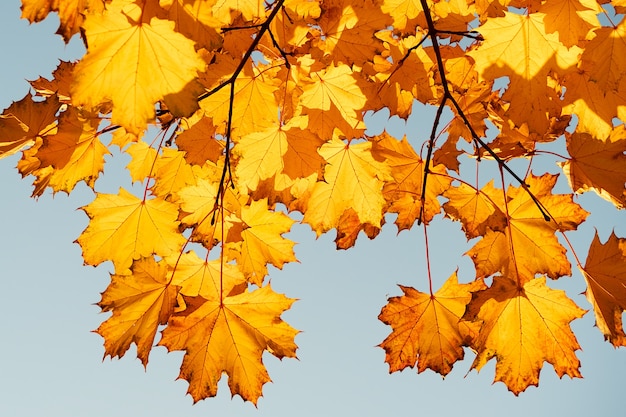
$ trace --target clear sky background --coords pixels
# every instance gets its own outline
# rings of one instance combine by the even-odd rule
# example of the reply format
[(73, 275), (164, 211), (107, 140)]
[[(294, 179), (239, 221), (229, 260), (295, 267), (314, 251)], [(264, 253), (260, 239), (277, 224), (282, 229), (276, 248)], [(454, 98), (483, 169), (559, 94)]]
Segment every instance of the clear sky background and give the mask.
[[(87, 225), (87, 216), (77, 208), (90, 202), (94, 194), (81, 183), (72, 197), (47, 192), (37, 201), (30, 198), (31, 180), (22, 180), (14, 167), (18, 156), (0, 160), (0, 390), (0, 416), (14, 417), (193, 416), (234, 416), (309, 417), (346, 415), (372, 417), (402, 414), (420, 416), (567, 416), (625, 415), (626, 349), (615, 350), (595, 327), (592, 312), (572, 324), (583, 350), (579, 351), (584, 379), (557, 378), (549, 364), (544, 365), (539, 388), (531, 387), (517, 398), (501, 383), (492, 385), (495, 359), (479, 373), (473, 371), (466, 375), (474, 356), (470, 351), (445, 380), (429, 370), (419, 375), (412, 369), (389, 375), (382, 348), (376, 347), (391, 330), (376, 319), (388, 296), (400, 295), (397, 283), (411, 286), (428, 291), (422, 228), (396, 234), (396, 227), (389, 223), (374, 242), (361, 237), (353, 250), (337, 252), (334, 248), (334, 232), (316, 241), (307, 226), (296, 226), (290, 237), (298, 242), (295, 252), (302, 263), (286, 265), (283, 271), (271, 270), (272, 286), (277, 291), (300, 300), (282, 317), (302, 333), (296, 337), (299, 359), (278, 360), (267, 353), (264, 360), (274, 382), (266, 385), (257, 407), (230, 396), (224, 375), (217, 397), (192, 405), (185, 380), (175, 381), (183, 352), (167, 354), (165, 348), (154, 347), (146, 372), (132, 350), (121, 360), (103, 360), (102, 338), (93, 332), (106, 317), (95, 304), (108, 283), (110, 266), (83, 267), (80, 247), (73, 242)], [(54, 17), (32, 27), (19, 18), (19, 0), (0, 1), (0, 36), (2, 44), (0, 63), (0, 110), (26, 95), (29, 87), (25, 80), (49, 75), (61, 58), (67, 60), (81, 56), (81, 43), (75, 39), (67, 48), (55, 33), (58, 22)], [(429, 230), (433, 274), (437, 288), (459, 266), (461, 279), (469, 280), (473, 270), (470, 259), (461, 255), (469, 248), (458, 224), (439, 218)], [(596, 227), (604, 241), (614, 227), (619, 236), (626, 236), (626, 216), (592, 194), (577, 199), (592, 214), (578, 232), (569, 235), (583, 259)], [(129, 186), (130, 180), (124, 167), (128, 160), (114, 154), (97, 186), (100, 191), (115, 192), (120, 185)], [(590, 308), (581, 292), (586, 288), (577, 270), (572, 277), (549, 283), (554, 288), (565, 289), (582, 308)], [(429, 121), (414, 118), (405, 128), (414, 144), (424, 140), (430, 130)], [(553, 160), (544, 165), (558, 173)], [(558, 185), (565, 191), (567, 185), (562, 177)]]

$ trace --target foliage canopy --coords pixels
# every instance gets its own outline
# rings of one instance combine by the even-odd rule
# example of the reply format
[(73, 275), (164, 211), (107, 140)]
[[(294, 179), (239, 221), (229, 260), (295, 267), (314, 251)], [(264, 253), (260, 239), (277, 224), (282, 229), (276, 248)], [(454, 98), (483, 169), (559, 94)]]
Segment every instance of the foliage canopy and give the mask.
[[(445, 376), (470, 347), (476, 354), (472, 367), (478, 370), (495, 356), (496, 378), (517, 395), (538, 381), (543, 362), (549, 362), (559, 376), (579, 377), (578, 343), (569, 323), (585, 314), (563, 291), (551, 289), (545, 281), (573, 274), (568, 252), (582, 273), (598, 328), (613, 346), (626, 346), (621, 314), (626, 308), (626, 239), (612, 234), (604, 244), (595, 236), (583, 266), (568, 239), (589, 214), (573, 199), (576, 193), (594, 191), (621, 210), (626, 204), (626, 60), (626, 24), (619, 14), (626, 11), (624, 0), (467, 1), (395, 0), (238, 0), (22, 0), (22, 17), (34, 23), (57, 11), (61, 22), (57, 33), (66, 41), (80, 35), (88, 51), (79, 62), (61, 62), (51, 78), (31, 81), (33, 91), (0, 114), (0, 157), (23, 152), (17, 166), (22, 176), (34, 176), (34, 197), (48, 189), (70, 193), (81, 180), (94, 190), (95, 200), (82, 208), (91, 221), (77, 240), (88, 266), (111, 262), (115, 270), (98, 306), (113, 313), (98, 329), (108, 356), (121, 357), (135, 343), (138, 357), (146, 366), (159, 326), (164, 326), (158, 344), (185, 353), (180, 373), (195, 401), (216, 395), (219, 378), (226, 372), (231, 392), (255, 404), (270, 378), (261, 360), (265, 350), (279, 358), (296, 356), (295, 330), (280, 317), (295, 302), (269, 286), (268, 267), (296, 261), (294, 242), (284, 236), (299, 216), (318, 236), (335, 229), (338, 249), (351, 248), (361, 232), (374, 239), (388, 218), (394, 218), (398, 231), (429, 225), (437, 214), (458, 222), (473, 246), (467, 253), (475, 265), (475, 280), (460, 284), (456, 272), (435, 292), (431, 275), (427, 293), (402, 285), (403, 295), (390, 298), (378, 317), (392, 329), (382, 344), (391, 373), (415, 365), (420, 373), (428, 368)], [(421, 148), (387, 133), (366, 135), (365, 114), (383, 109), (404, 120), (416, 109), (415, 101), (437, 107), (428, 142)], [(98, 192), (96, 183), (112, 146), (128, 154), (131, 179), (143, 185), (140, 196), (122, 188), (115, 195)], [(554, 194), (557, 175), (531, 172), (532, 164), (557, 140), (566, 144), (561, 167), (571, 186), (570, 193)], [(486, 159), (495, 160), (501, 175), (486, 183), (462, 174), (462, 168)], [(514, 160), (528, 160), (528, 171), (522, 176), (508, 166)]]

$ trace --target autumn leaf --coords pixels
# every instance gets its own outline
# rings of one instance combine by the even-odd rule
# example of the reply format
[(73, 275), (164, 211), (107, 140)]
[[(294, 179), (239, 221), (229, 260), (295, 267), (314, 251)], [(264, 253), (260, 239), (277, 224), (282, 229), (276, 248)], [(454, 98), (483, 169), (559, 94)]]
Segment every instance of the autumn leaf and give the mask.
[[(89, 187), (93, 188), (96, 180), (104, 169), (104, 156), (110, 154), (107, 147), (99, 140), (97, 129), (99, 122), (97, 118), (89, 114), (80, 114), (75, 108), (71, 107), (60, 116), (57, 134), (48, 135), (36, 154), (36, 158), (40, 160), (41, 166), (33, 174), (37, 176), (41, 168), (52, 167), (51, 171), (47, 170), (43, 171), (47, 185), (56, 192), (63, 191), (69, 194), (78, 182), (82, 180), (86, 182)], [(40, 195), (43, 189), (34, 194)]]
[(544, 21), (547, 33), (558, 32), (560, 40), (567, 48), (577, 44), (582, 40), (586, 39), (588, 33), (592, 30), (600, 26), (597, 16), (601, 11), (597, 3), (587, 0), (557, 0), (542, 4), (538, 11), (545, 13)]
[(202, 165), (208, 161), (216, 163), (224, 151), (224, 143), (216, 138), (216, 128), (210, 118), (206, 117), (202, 117), (198, 122), (193, 124), (190, 128), (185, 129), (181, 134), (176, 137), (176, 144), (180, 150), (185, 152), (184, 158), (189, 164)]
[(581, 269), (587, 284), (586, 297), (593, 307), (597, 326), (603, 334), (615, 347), (626, 346), (626, 335), (623, 330), (622, 317), (623, 313), (626, 308), (626, 239), (618, 238), (613, 231), (607, 241), (603, 244), (596, 233), (590, 247), (585, 267)]
[(575, 133), (567, 138), (567, 147), (572, 159), (561, 164), (572, 189), (577, 193), (593, 190), (602, 197), (610, 201), (619, 208), (623, 208), (626, 203), (625, 187), (626, 179), (626, 157), (624, 153), (626, 149), (626, 129), (621, 125), (612, 130), (610, 136), (604, 140), (597, 139), (586, 133)]
[(218, 17), (213, 14), (213, 8), (216, 2), (212, 1), (196, 0), (191, 2), (183, 0), (161, 0), (159, 4), (168, 10), (168, 18), (176, 23), (175, 30), (189, 38), (195, 40), (197, 47), (203, 47), (209, 50), (217, 49), (222, 43), (222, 39), (218, 33), (218, 29), (224, 24)]
[(349, 66), (342, 64), (336, 66), (332, 66), (325, 70), (311, 74), (311, 83), (306, 84), (303, 88), (303, 92), (299, 104), (305, 108), (303, 114), (308, 114), (310, 119), (315, 123), (312, 130), (322, 137), (329, 137), (332, 133), (334, 128), (340, 129), (344, 135), (350, 136), (358, 129), (362, 129), (363, 125), (358, 113), (366, 103), (366, 98), (361, 90), (354, 77), (353, 72)]
[(56, 97), (52, 97), (42, 102), (37, 102), (33, 101), (32, 97), (29, 93), (21, 100), (14, 103), (0, 115), (0, 159), (11, 155), (27, 147), (34, 145), (37, 137), (55, 133), (56, 131), (55, 113), (60, 109), (60, 103)]
[(405, 138), (399, 141), (384, 133), (373, 141), (373, 153), (375, 157), (384, 159), (391, 170), (392, 181), (387, 181), (383, 188), (383, 195), (387, 203), (386, 212), (398, 213), (396, 224), (399, 230), (410, 229), (414, 223), (418, 219), (425, 223), (429, 223), (441, 210), (441, 206), (437, 198), (450, 186), (451, 180), (446, 174), (445, 166), (428, 167), (431, 174), (428, 178), (426, 190), (426, 195), (422, 195), (425, 165), (424, 161), (418, 156)]
[(505, 230), (507, 223), (507, 219), (505, 214), (501, 209), (502, 195), (502, 191), (497, 189), (493, 185), (492, 180), (479, 190), (474, 188), (464, 183), (451, 187), (444, 192), (444, 196), (449, 199), (443, 206), (446, 213), (450, 218), (460, 220), (464, 230), (468, 239), (486, 235), (489, 230), (501, 232)]
[(549, 116), (557, 115), (556, 95), (547, 88), (547, 76), (550, 71), (562, 72), (577, 63), (579, 49), (575, 47), (568, 49), (561, 43), (557, 33), (547, 33), (544, 20), (545, 14), (537, 12), (527, 15), (505, 13), (504, 17), (491, 19), (477, 29), (485, 39), (484, 43), (474, 50), (467, 53), (476, 61), (476, 70), (483, 79), (491, 80), (503, 76), (509, 76), (511, 82), (502, 98), (511, 102), (509, 111), (510, 117), (519, 125), (523, 122), (527, 122), (531, 130), (543, 135), (548, 127)]
[(185, 240), (178, 232), (177, 207), (173, 204), (158, 198), (146, 200), (139, 199), (121, 187), (118, 194), (99, 194), (94, 201), (82, 208), (90, 219), (90, 224), (77, 239), (83, 250), (83, 256), (85, 263), (94, 266), (108, 260), (113, 262), (117, 270), (122, 271), (131, 266), (133, 260), (152, 255), (166, 256), (180, 250)]
[(260, 286), (268, 272), (266, 264), (271, 264), (280, 269), (288, 262), (293, 262), (297, 260), (293, 251), (294, 242), (282, 236), (285, 233), (289, 232), (294, 221), (283, 213), (269, 210), (266, 199), (252, 202), (249, 206), (242, 207), (241, 214), (241, 241), (233, 241), (226, 246), (232, 258), (236, 259), (239, 266), (250, 282)]
[(291, 306), (294, 300), (274, 292), (269, 285), (253, 291), (221, 299), (186, 298), (187, 309), (193, 311), (189, 314), (183, 313), (172, 317), (162, 335), (159, 345), (165, 346), (169, 351), (186, 350), (179, 377), (190, 382), (188, 392), (192, 396), (195, 402), (217, 394), (217, 384), (224, 372), (228, 375), (228, 382), (232, 395), (238, 394), (245, 400), (256, 404), (262, 393), (262, 387), (270, 378), (262, 362), (262, 354), (267, 350), (278, 358), (295, 357), (297, 347), (294, 342), (297, 331), (280, 319), (280, 315)]
[(325, 5), (325, 13), (321, 14), (318, 23), (321, 30), (319, 38), (315, 39), (314, 44), (323, 51), (325, 55), (329, 55), (334, 63), (342, 62), (347, 64), (360, 66), (379, 49), (380, 45), (373, 35), (380, 28), (386, 27), (390, 21), (384, 13), (378, 13), (379, 3), (371, 0), (334, 0)]
[(70, 92), (71, 84), (73, 81), (73, 72), (75, 63), (71, 62), (61, 61), (56, 69), (53, 71), (51, 80), (41, 77), (36, 80), (28, 82), (36, 92), (36, 96), (40, 96), (46, 98), (56, 95), (61, 103), (71, 103)]
[[(237, 138), (253, 132), (274, 126), (279, 112), (278, 105), (275, 95), (277, 91), (277, 79), (273, 76), (279, 70), (275, 68), (266, 68), (262, 70), (257, 67), (253, 68), (246, 67), (244, 72), (237, 78), (233, 85), (224, 87), (213, 93), (201, 101), (200, 105), (206, 116), (211, 118), (214, 126), (220, 128), (216, 130), (220, 133), (225, 131), (230, 116), (234, 125), (231, 133)], [(233, 93), (235, 100), (231, 111), (230, 103), (231, 88), (235, 88)], [(217, 87), (210, 84), (204, 83), (206, 88), (211, 89)], [(253, 103), (264, 103), (261, 105), (250, 105)]]
[(247, 288), (247, 282), (243, 274), (237, 265), (229, 264), (224, 264), (218, 259), (211, 260), (201, 259), (194, 251), (190, 251), (183, 254), (174, 256), (167, 257), (166, 261), (171, 271), (172, 285), (176, 285), (180, 287), (180, 293), (186, 296), (194, 297), (198, 296), (208, 299), (219, 299), (220, 293), (230, 296), (243, 292), (241, 288)]
[(410, 287), (400, 286), (405, 295), (390, 298), (379, 315), (378, 319), (392, 327), (392, 332), (380, 345), (386, 352), (385, 360), (389, 365), (389, 371), (394, 372), (417, 365), (418, 373), (430, 369), (444, 376), (450, 372), (454, 363), (464, 357), (463, 349), (477, 334), (481, 324), (462, 321), (466, 306), (472, 298), (472, 293), (485, 288), (484, 282), (478, 280), (468, 284), (458, 284), (456, 271), (434, 295), (423, 293)]
[(382, 193), (383, 181), (389, 176), (389, 167), (373, 158), (371, 150), (372, 142), (364, 142), (353, 144), (347, 144), (335, 137), (333, 140), (323, 145), (319, 152), (327, 163), (324, 173), (324, 182), (316, 182), (308, 201), (307, 209), (304, 215), (303, 221), (311, 225), (318, 235), (337, 226), (337, 222), (345, 210), (353, 208), (362, 223), (367, 223), (380, 227), (384, 202)]
[(602, 89), (608, 91), (620, 89), (620, 82), (626, 73), (626, 64), (623, 59), (616, 58), (626, 53), (626, 23), (622, 20), (619, 24), (613, 27), (604, 27), (596, 29), (594, 32), (596, 36), (590, 41), (581, 56), (582, 64), (582, 69), (589, 71), (590, 79)]
[(536, 274), (545, 274), (554, 279), (571, 273), (571, 265), (565, 255), (566, 251), (555, 236), (555, 232), (560, 231), (575, 230), (587, 217), (588, 213), (575, 203), (571, 195), (554, 195), (551, 193), (558, 176), (547, 174), (540, 177), (529, 176), (526, 181), (530, 189), (544, 209), (551, 217), (551, 221), (546, 221), (542, 213), (530, 196), (523, 188), (509, 187), (505, 203), (501, 198), (498, 208), (508, 217), (508, 227), (502, 232), (490, 230), (466, 254), (473, 259), (478, 277), (486, 277), (498, 272), (513, 279), (525, 282), (534, 278)]
[(128, 274), (116, 274), (111, 276), (111, 282), (103, 294), (99, 304), (103, 312), (112, 311), (113, 315), (101, 324), (96, 331), (105, 339), (105, 356), (122, 357), (129, 348), (131, 343), (135, 343), (137, 347), (137, 355), (145, 367), (148, 362), (148, 358), (158, 326), (166, 324), (176, 305), (176, 298), (180, 287), (171, 284), (167, 266), (164, 262), (156, 262), (152, 256), (134, 261)]
[(127, 131), (137, 134), (144, 130), (149, 122), (155, 118), (154, 104), (168, 96), (167, 104), (170, 109), (177, 108), (182, 113), (191, 113), (197, 106), (194, 93), (172, 96), (183, 91), (206, 65), (197, 55), (192, 41), (173, 30), (174, 23), (154, 17), (147, 21), (142, 20), (147, 13), (137, 7), (128, 12), (116, 3), (111, 3), (103, 14), (89, 15), (84, 24), (85, 31), (89, 44), (88, 53), (76, 66), (74, 72), (75, 81), (71, 91), (73, 103), (93, 107), (110, 100), (114, 106), (112, 122), (123, 126)]
[(495, 357), (497, 361), (495, 380), (505, 383), (510, 391), (517, 395), (532, 385), (538, 386), (539, 374), (544, 362), (550, 363), (559, 377), (567, 375), (573, 378), (582, 376), (579, 370), (580, 363), (574, 352), (581, 348), (569, 326), (570, 322), (583, 316), (585, 312), (577, 306), (561, 291), (553, 290), (546, 286), (546, 277), (529, 280), (521, 287), (508, 277), (495, 277), (491, 287), (474, 294), (463, 319), (471, 321), (481, 320), (483, 324), (479, 334), (471, 346), (478, 353), (471, 367), (479, 371), (490, 360)]

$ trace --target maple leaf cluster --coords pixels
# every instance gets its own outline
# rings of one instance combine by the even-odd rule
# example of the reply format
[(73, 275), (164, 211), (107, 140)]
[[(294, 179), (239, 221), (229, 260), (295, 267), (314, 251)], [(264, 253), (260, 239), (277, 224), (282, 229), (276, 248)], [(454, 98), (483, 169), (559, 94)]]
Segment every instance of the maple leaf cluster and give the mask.
[[(96, 331), (104, 338), (105, 356), (122, 357), (133, 343), (144, 366), (160, 329), (159, 345), (185, 352), (179, 377), (186, 379), (194, 402), (216, 394), (218, 381), (225, 372), (232, 393), (256, 403), (270, 378), (261, 360), (265, 350), (279, 358), (296, 356), (295, 330), (280, 317), (295, 301), (271, 290), (267, 269), (295, 261), (294, 242), (287, 238), (296, 214), (319, 236), (335, 228), (337, 248), (351, 248), (361, 232), (373, 239), (389, 217), (400, 231), (428, 224), (438, 215), (459, 223), (472, 247), (466, 252), (475, 265), (475, 280), (460, 284), (456, 272), (436, 291), (425, 293), (402, 285), (403, 296), (391, 297), (378, 318), (393, 329), (382, 344), (391, 373), (408, 367), (448, 374), (469, 346), (476, 354), (472, 367), (478, 370), (495, 356), (497, 376), (515, 395), (536, 384), (544, 361), (560, 376), (580, 377), (577, 340), (569, 324), (586, 313), (562, 291), (550, 288), (545, 281), (572, 274), (568, 252), (577, 258), (566, 236), (583, 222), (589, 214), (574, 201), (574, 194), (593, 191), (621, 209), (626, 205), (626, 128), (626, 22), (614, 13), (626, 12), (624, 1), (566, 0), (535, 1), (327, 0), (224, 1), (204, 0), (22, 0), (22, 17), (36, 23), (54, 11), (61, 17), (58, 32), (66, 42), (79, 35), (87, 50), (78, 62), (61, 62), (50, 78), (31, 81), (32, 91), (0, 114), (0, 157), (22, 152), (17, 168), (22, 175), (34, 177), (34, 197), (49, 189), (71, 193), (80, 181), (94, 190), (95, 199), (83, 208), (90, 222), (78, 239), (87, 266), (110, 262), (115, 270), (98, 306), (112, 314)], [(605, 244), (595, 236), (582, 271), (598, 328), (614, 346), (626, 346), (621, 314), (626, 308), (626, 240), (613, 234)], [(367, 136), (365, 114), (383, 109), (404, 120), (413, 113), (415, 100), (437, 108), (429, 139), (419, 152), (409, 140), (384, 133)], [(508, 166), (512, 159), (532, 160), (542, 153), (542, 144), (564, 141), (562, 169), (571, 187), (570, 193), (553, 194), (557, 175), (519, 175)], [(131, 157), (127, 167), (133, 182), (142, 183), (142, 194), (121, 188), (117, 194), (100, 193), (96, 183), (113, 147)], [(462, 178), (460, 166), (485, 159), (495, 160), (501, 172), (501, 184)], [(449, 122), (442, 116), (446, 107), (453, 111)]]

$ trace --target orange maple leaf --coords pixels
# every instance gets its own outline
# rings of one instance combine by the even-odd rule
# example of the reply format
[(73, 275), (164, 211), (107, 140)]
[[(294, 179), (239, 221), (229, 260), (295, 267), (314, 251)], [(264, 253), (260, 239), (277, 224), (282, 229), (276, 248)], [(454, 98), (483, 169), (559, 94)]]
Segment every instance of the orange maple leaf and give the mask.
[(55, 96), (51, 97), (42, 102), (36, 102), (32, 100), (32, 96), (28, 94), (21, 100), (15, 102), (0, 115), (0, 159), (11, 155), (23, 149), (34, 145), (38, 136), (56, 133), (56, 119), (55, 115), (60, 107), (59, 99)]
[(152, 256), (134, 261), (128, 274), (116, 274), (111, 276), (111, 282), (107, 288), (102, 294), (102, 299), (98, 304), (103, 312), (112, 311), (113, 315), (99, 326), (96, 332), (105, 339), (105, 356), (122, 357), (133, 342), (137, 345), (137, 356), (146, 367), (148, 358), (158, 326), (166, 324), (175, 308), (179, 287), (170, 283), (167, 265), (163, 262), (156, 262)]
[(504, 231), (507, 224), (507, 218), (500, 208), (498, 203), (502, 198), (502, 191), (495, 188), (492, 180), (488, 183), (480, 190), (474, 188), (464, 183), (451, 187), (444, 192), (444, 196), (450, 200), (443, 205), (446, 215), (453, 219), (459, 219), (468, 239), (486, 235), (489, 229), (493, 231)]
[(224, 151), (225, 142), (218, 140), (215, 136), (216, 132), (216, 128), (213, 124), (211, 119), (207, 117), (202, 117), (199, 121), (183, 131), (181, 134), (176, 137), (176, 144), (179, 149), (185, 152), (185, 159), (189, 164), (202, 165), (208, 161), (216, 163)]
[(467, 284), (458, 284), (456, 271), (435, 294), (422, 293), (410, 287), (400, 286), (405, 295), (390, 298), (377, 318), (392, 327), (392, 332), (380, 345), (386, 352), (385, 360), (389, 365), (390, 373), (414, 366), (417, 360), (417, 367), (419, 374), (428, 368), (445, 376), (451, 371), (454, 363), (464, 357), (463, 346), (467, 346), (478, 333), (481, 324), (461, 320), (467, 305), (470, 301), (474, 292), (485, 288), (485, 284), (480, 279)]
[[(78, 182), (83, 180), (93, 189), (95, 182), (104, 168), (104, 157), (110, 153), (105, 145), (101, 143), (98, 137), (97, 130), (99, 119), (90, 114), (82, 114), (72, 106), (59, 117), (58, 131), (56, 134), (47, 136), (34, 156), (40, 161), (40, 167), (34, 171), (33, 175), (45, 177), (45, 184), (52, 188), (54, 192), (63, 191), (69, 194)], [(35, 191), (35, 195), (41, 195), (43, 188)], [(53, 167), (49, 170), (45, 167)]]
[(589, 31), (600, 26), (597, 16), (602, 10), (598, 3), (594, 1), (584, 0), (555, 0), (543, 3), (539, 8), (539, 12), (545, 13), (544, 21), (547, 33), (558, 32), (560, 41), (568, 48), (577, 44), (581, 41), (585, 40)]
[(539, 374), (544, 361), (550, 363), (558, 376), (582, 377), (579, 371), (580, 363), (574, 352), (581, 348), (569, 326), (570, 322), (583, 316), (587, 311), (581, 309), (561, 291), (553, 290), (546, 286), (546, 277), (533, 279), (520, 286), (506, 276), (494, 277), (492, 287), (475, 293), (463, 318), (470, 321), (481, 320), (483, 325), (472, 346), (478, 353), (471, 367), (479, 371), (492, 358), (497, 358), (495, 380), (505, 383), (510, 391), (517, 395), (531, 385), (537, 386), (539, 382)]
[(626, 181), (626, 157), (624, 153), (626, 149), (626, 130), (622, 124), (612, 130), (610, 136), (605, 140), (599, 140), (586, 133), (575, 133), (567, 137), (567, 149), (572, 159), (561, 164), (573, 191), (579, 193), (590, 190), (596, 191), (602, 197), (613, 203), (617, 208), (623, 208), (626, 204), (626, 190), (624, 185)]
[(603, 245), (596, 233), (590, 247), (585, 266), (581, 270), (587, 283), (586, 297), (593, 307), (597, 326), (608, 340), (615, 346), (626, 346), (626, 335), (623, 328), (622, 315), (626, 307), (626, 239), (617, 238), (613, 231), (607, 240)]
[(604, 27), (598, 28), (594, 31), (595, 36), (586, 47), (581, 57), (582, 65), (582, 69), (589, 72), (590, 79), (599, 86), (602, 91), (610, 91), (620, 89), (620, 82), (626, 73), (626, 61), (621, 57), (626, 56), (626, 23), (623, 19), (620, 23), (612, 27)]
[(262, 393), (262, 387), (270, 378), (262, 362), (262, 356), (265, 350), (279, 358), (296, 356), (297, 347), (294, 341), (297, 331), (280, 319), (280, 315), (296, 301), (274, 292), (268, 285), (251, 292), (245, 292), (234, 296), (207, 300), (200, 297), (186, 298), (187, 310), (171, 317), (167, 327), (163, 331), (159, 345), (165, 346), (169, 351), (186, 350), (179, 377), (185, 379), (189, 382), (188, 392), (196, 402), (207, 397), (216, 396), (218, 384), (223, 372), (228, 375), (228, 382), (232, 395), (239, 394), (242, 398), (255, 404)]
[[(446, 174), (446, 168), (442, 165), (429, 167), (431, 174), (427, 180), (426, 195), (422, 197), (425, 163), (416, 153), (405, 137), (400, 142), (385, 132), (373, 139), (372, 153), (376, 159), (383, 159), (390, 168), (390, 173), (393, 179), (386, 182), (383, 188), (383, 195), (387, 205), (386, 212), (398, 213), (396, 224), (399, 230), (410, 229), (422, 213), (421, 221), (427, 224), (441, 211), (441, 205), (437, 198), (450, 186), (451, 180)], [(422, 209), (422, 198), (424, 198), (424, 206)]]

